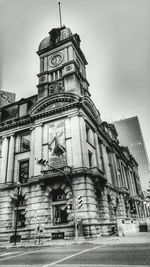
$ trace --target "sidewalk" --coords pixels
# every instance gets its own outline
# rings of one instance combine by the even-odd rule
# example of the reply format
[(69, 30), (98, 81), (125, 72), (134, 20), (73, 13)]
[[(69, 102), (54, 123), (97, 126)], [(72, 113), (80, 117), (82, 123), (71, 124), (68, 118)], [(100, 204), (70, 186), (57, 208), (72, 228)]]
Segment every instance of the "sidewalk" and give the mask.
[(59, 240), (43, 241), (42, 240), (40, 245), (35, 245), (35, 243), (28, 242), (18, 243), (14, 246), (15, 245), (11, 243), (0, 245), (0, 248), (10, 248), (14, 247), (14, 248), (25, 247), (27, 248), (32, 247), (38, 247), (57, 246), (64, 246), (84, 244), (100, 244), (98, 245), (105, 244), (111, 244), (112, 242), (116, 244), (128, 244), (135, 243), (133, 244), (144, 243), (150, 243), (150, 232), (139, 232), (141, 233), (136, 233), (131, 235), (120, 237), (121, 236), (116, 236), (102, 237), (90, 239), (84, 239), (79, 237), (77, 243), (74, 242), (74, 240)]

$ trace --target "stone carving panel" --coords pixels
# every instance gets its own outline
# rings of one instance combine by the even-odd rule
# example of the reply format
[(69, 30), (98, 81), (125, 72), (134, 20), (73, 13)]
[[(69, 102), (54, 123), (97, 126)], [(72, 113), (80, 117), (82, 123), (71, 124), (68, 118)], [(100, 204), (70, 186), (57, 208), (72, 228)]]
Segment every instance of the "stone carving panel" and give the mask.
[(49, 87), (49, 95), (58, 93), (63, 92), (64, 92), (64, 86), (63, 81), (57, 81), (55, 82), (51, 85)]

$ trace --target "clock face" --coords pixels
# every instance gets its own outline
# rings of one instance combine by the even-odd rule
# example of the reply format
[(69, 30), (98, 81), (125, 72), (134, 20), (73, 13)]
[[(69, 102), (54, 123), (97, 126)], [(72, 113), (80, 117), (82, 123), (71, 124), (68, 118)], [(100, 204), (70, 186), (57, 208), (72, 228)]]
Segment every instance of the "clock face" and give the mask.
[(50, 66), (54, 67), (59, 65), (63, 60), (63, 55), (59, 54), (52, 56), (49, 60), (49, 62)]

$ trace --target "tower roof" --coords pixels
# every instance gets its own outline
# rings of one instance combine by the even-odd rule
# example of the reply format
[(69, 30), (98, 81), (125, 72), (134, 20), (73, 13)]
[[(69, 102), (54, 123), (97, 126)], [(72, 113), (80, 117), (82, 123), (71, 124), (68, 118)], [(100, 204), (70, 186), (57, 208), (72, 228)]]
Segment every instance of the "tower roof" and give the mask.
[(41, 41), (39, 45), (38, 51), (40, 51), (50, 46), (52, 46), (72, 36), (72, 33), (70, 29), (65, 27), (64, 25), (63, 27), (59, 28), (54, 28), (49, 32), (49, 36), (48, 36)]

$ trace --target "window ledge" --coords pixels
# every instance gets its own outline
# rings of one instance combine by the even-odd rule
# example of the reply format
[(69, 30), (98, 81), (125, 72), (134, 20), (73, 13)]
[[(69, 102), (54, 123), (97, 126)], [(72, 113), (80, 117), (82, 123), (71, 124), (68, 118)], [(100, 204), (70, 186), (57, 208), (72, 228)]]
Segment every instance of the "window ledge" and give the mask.
[(26, 151), (15, 152), (15, 155), (25, 153), (32, 151), (30, 149)]
[(91, 142), (86, 139), (86, 142), (90, 145), (95, 149), (95, 147)]

